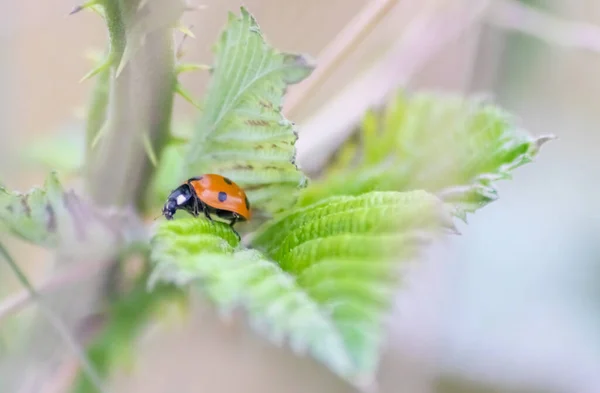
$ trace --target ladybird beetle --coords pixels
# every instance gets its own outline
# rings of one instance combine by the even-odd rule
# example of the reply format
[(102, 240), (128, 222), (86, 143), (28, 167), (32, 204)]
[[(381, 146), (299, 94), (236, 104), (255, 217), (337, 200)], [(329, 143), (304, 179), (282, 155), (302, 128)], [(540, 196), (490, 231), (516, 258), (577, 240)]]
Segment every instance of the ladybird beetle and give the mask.
[(231, 228), (237, 222), (251, 219), (250, 204), (244, 190), (239, 186), (228, 178), (215, 174), (204, 174), (204, 175), (188, 179), (185, 183), (172, 191), (163, 207), (162, 213), (168, 220), (172, 219), (177, 210), (182, 209), (196, 217), (202, 212), (211, 222), (213, 214), (222, 219), (229, 222)]

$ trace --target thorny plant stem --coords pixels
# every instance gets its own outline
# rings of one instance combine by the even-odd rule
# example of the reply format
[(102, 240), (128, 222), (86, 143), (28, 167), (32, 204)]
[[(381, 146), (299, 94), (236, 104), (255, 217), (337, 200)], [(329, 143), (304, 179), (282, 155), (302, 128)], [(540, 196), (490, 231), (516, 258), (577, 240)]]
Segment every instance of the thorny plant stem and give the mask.
[(6, 261), (11, 269), (17, 277), (19, 281), (26, 289), (29, 293), (31, 299), (37, 302), (39, 308), (45, 317), (62, 337), (71, 350), (78, 359), (83, 371), (98, 392), (103, 393), (108, 392), (103, 386), (102, 380), (93, 367), (85, 352), (64, 323), (50, 308), (45, 305), (43, 299), (31, 284), (26, 276), (3, 245), (0, 243), (0, 254)]
[(86, 164), (89, 165), (91, 156), (93, 154), (92, 143), (102, 128), (106, 120), (106, 114), (108, 103), (110, 79), (111, 74), (110, 69), (107, 68), (99, 73), (92, 92), (87, 114), (86, 133)]
[[(171, 117), (175, 80), (172, 28), (157, 28), (145, 34), (145, 43), (135, 50), (134, 54), (128, 59), (122, 58), (127, 45), (137, 45), (137, 42), (128, 43), (128, 23), (134, 20), (133, 14), (138, 12), (138, 2), (134, 0), (104, 1), (111, 46), (110, 53), (111, 69), (109, 99), (103, 134), (90, 159), (87, 183), (90, 194), (95, 202), (103, 206), (117, 205), (115, 206), (142, 205), (147, 184), (152, 171), (152, 166), (143, 144), (143, 140), (146, 135), (156, 155), (160, 155), (168, 134)], [(122, 60), (128, 61), (118, 76), (115, 74)], [(145, 7), (155, 6), (156, 2), (145, 5)]]

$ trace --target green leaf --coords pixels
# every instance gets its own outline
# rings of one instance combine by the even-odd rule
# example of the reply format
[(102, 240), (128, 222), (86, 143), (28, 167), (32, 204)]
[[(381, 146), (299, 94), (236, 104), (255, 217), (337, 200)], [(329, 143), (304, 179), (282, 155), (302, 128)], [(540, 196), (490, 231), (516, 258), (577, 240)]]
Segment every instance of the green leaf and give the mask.
[(533, 160), (543, 143), (553, 138), (547, 136), (535, 138), (519, 128), (515, 119), (500, 108), (478, 99), (466, 99), (460, 96), (428, 93), (418, 93), (411, 97), (401, 93), (381, 111), (368, 112), (358, 133), (362, 141), (361, 150), (354, 140), (349, 141), (332, 163), (333, 171), (327, 173), (302, 193), (299, 204), (305, 206), (334, 195), (357, 195), (374, 190), (392, 190), (403, 191), (423, 189), (441, 196), (456, 208), (456, 214), (463, 217), (468, 212), (473, 212), (498, 198), (494, 182), (500, 179), (509, 178), (514, 169)]
[(307, 352), (338, 375), (358, 387), (366, 390), (374, 381), (384, 337), (384, 322), (401, 278), (399, 269), (407, 261), (415, 257), (420, 246), (429, 241), (431, 235), (444, 228), (454, 229), (451, 216), (439, 199), (423, 191), (405, 192), (373, 192), (356, 197), (350, 196), (334, 197), (305, 208), (293, 210), (263, 225), (252, 242), (254, 249), (242, 249), (231, 229), (226, 225), (201, 219), (187, 218), (161, 222), (154, 237), (151, 258), (155, 266), (149, 286), (164, 282), (199, 289), (215, 303), (224, 315), (241, 306), (246, 311), (252, 327), (277, 345), (286, 341), (296, 354)]
[(56, 246), (58, 242), (57, 212), (64, 209), (62, 197), (63, 191), (55, 173), (51, 173), (43, 188), (34, 188), (27, 193), (11, 192), (0, 185), (0, 224), (16, 236), (39, 245), (50, 247)]
[(12, 191), (0, 186), (0, 229), (4, 228), (19, 238), (44, 247), (58, 247), (62, 245), (67, 245), (70, 252), (90, 250), (93, 244), (101, 244), (111, 248), (111, 253), (115, 253), (115, 244), (121, 244), (125, 242), (137, 241), (145, 239), (145, 229), (139, 219), (130, 211), (100, 209), (90, 204), (71, 191), (65, 191), (59, 181), (55, 172), (51, 172), (45, 183), (43, 188), (36, 187), (25, 193)]
[(228, 26), (222, 34), (215, 48), (216, 58), (202, 114), (189, 147), (184, 170), (187, 177), (208, 173), (217, 173), (228, 177), (245, 188), (252, 207), (270, 214), (290, 207), (296, 201), (298, 188), (305, 185), (307, 179), (295, 164), (295, 142), (297, 138), (293, 123), (287, 120), (281, 113), (282, 99), (288, 85), (300, 82), (311, 73), (312, 67), (304, 56), (278, 52), (266, 43), (254, 18), (242, 7), (240, 17), (230, 14)]

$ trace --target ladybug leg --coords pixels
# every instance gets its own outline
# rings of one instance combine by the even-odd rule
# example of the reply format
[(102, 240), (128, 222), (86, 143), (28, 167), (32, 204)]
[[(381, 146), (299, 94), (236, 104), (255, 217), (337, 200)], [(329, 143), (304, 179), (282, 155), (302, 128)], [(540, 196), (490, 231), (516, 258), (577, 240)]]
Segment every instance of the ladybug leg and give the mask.
[(194, 198), (193, 205), (193, 213), (192, 213), (196, 218), (199, 214), (199, 210), (200, 208), (199, 203), (197, 198)]
[(229, 224), (230, 227), (236, 235), (238, 239), (238, 241), (241, 241), (241, 237), (239, 234), (233, 227), (239, 218), (239, 215), (235, 213), (233, 213), (233, 217)]
[(204, 214), (207, 219), (212, 222), (213, 221), (212, 218), (209, 213), (208, 210), (207, 206), (201, 201), (199, 200), (200, 207)]

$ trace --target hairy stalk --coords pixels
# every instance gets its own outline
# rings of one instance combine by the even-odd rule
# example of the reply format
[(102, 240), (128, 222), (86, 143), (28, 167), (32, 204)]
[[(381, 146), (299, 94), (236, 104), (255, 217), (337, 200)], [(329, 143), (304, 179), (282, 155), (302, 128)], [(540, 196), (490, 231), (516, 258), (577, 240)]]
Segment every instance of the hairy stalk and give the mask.
[[(159, 156), (169, 131), (175, 82), (174, 53), (172, 39), (172, 28), (181, 13), (167, 11), (175, 9), (177, 2), (172, 0), (158, 0), (147, 2), (141, 8), (139, 0), (103, 0), (98, 3), (103, 9), (110, 38), (110, 51), (104, 62), (86, 76), (99, 78), (92, 99), (87, 127), (86, 188), (92, 200), (101, 207), (140, 205), (152, 168), (148, 155), (148, 145)], [(57, 288), (44, 296), (44, 303), (52, 307), (55, 317), (48, 320), (45, 310), (35, 319), (27, 336), (26, 349), (7, 364), (13, 372), (1, 377), (2, 382), (15, 385), (1, 391), (40, 392), (43, 386), (53, 379), (65, 359), (64, 346), (60, 339), (64, 337), (63, 331), (79, 332), (86, 318), (96, 313), (106, 300), (110, 269), (116, 265), (121, 247), (129, 236), (121, 236), (80, 226), (75, 237), (63, 239), (55, 255), (55, 274), (78, 265), (91, 269), (100, 264), (107, 266), (104, 271)], [(74, 210), (80, 220), (104, 222), (94, 212), (81, 210), (75, 205)], [(88, 365), (84, 363), (84, 375), (101, 392), (97, 375), (86, 372)], [(165, 17), (157, 21), (147, 19), (157, 15)], [(58, 320), (64, 328), (55, 326)], [(78, 347), (76, 341), (71, 341), (72, 346)], [(108, 226), (118, 232), (119, 227)]]
[[(105, 1), (105, 9), (110, 38), (111, 81), (106, 122), (103, 127), (102, 136), (91, 159), (87, 181), (88, 189), (92, 197), (98, 204), (106, 206), (112, 205), (123, 206), (141, 204), (144, 188), (151, 173), (152, 166), (143, 143), (145, 137), (149, 140), (153, 151), (159, 156), (169, 129), (173, 100), (173, 93), (175, 84), (174, 57), (171, 27), (158, 27), (144, 33), (144, 43), (138, 47), (117, 76), (118, 70), (128, 45), (137, 45), (127, 41), (133, 27), (126, 24), (135, 21), (139, 1), (133, 0)], [(155, 2), (144, 7), (158, 6)]]
[(89, 165), (93, 151), (92, 143), (100, 132), (106, 120), (108, 102), (109, 98), (109, 87), (111, 74), (110, 69), (107, 68), (98, 74), (96, 82), (93, 90), (91, 96), (89, 107), (87, 114), (86, 135), (86, 155), (87, 159), (86, 163)]
[[(104, 124), (91, 124), (94, 120), (89, 118), (88, 147), (100, 138), (87, 159), (87, 187), (92, 199), (100, 206), (135, 206), (141, 209), (144, 199), (145, 189), (154, 167), (149, 157), (159, 156), (169, 133), (176, 80), (173, 41), (173, 21), (158, 25), (139, 23), (145, 15), (160, 14), (167, 7), (175, 8), (177, 2), (160, 0), (140, 6), (140, 1), (136, 0), (104, 1), (106, 21), (110, 38), (108, 81), (109, 91), (105, 93), (108, 99)], [(115, 259), (97, 281), (102, 281), (99, 297), (106, 298), (114, 285), (112, 281), (116, 279), (117, 260)]]

